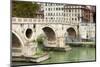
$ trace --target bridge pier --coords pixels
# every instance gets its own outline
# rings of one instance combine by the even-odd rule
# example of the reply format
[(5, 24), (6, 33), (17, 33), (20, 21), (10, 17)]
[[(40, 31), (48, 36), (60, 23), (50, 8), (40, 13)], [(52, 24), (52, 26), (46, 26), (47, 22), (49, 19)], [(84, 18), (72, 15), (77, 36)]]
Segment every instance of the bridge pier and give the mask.
[(67, 51), (71, 50), (71, 47), (70, 46), (65, 44), (64, 39), (64, 37), (57, 37), (56, 41), (47, 41), (45, 44), (45, 48), (44, 49), (48, 50), (52, 50), (63, 51)]
[(58, 47), (64, 47), (65, 46), (64, 39), (63, 37), (57, 37), (57, 43)]
[(35, 55), (37, 51), (37, 43), (33, 42), (30, 42), (26, 44), (23, 49), (23, 55), (26, 56), (30, 57), (31, 56)]

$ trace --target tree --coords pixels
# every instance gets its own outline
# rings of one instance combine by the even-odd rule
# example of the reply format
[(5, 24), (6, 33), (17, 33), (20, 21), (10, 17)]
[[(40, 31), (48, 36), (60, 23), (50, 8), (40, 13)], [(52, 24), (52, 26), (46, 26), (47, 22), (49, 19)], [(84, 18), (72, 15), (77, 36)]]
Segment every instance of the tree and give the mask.
[(40, 5), (36, 3), (29, 2), (21, 1), (12, 1), (12, 16), (15, 17), (19, 17), (28, 18), (26, 17), (30, 18), (34, 18), (36, 16), (36, 12), (39, 11), (40, 7)]

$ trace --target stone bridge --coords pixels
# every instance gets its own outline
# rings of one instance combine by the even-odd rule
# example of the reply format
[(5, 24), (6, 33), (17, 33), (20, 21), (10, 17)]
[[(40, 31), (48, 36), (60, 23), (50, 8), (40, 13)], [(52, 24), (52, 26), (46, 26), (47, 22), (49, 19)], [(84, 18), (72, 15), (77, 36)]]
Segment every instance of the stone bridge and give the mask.
[[(72, 41), (74, 41), (71, 39), (76, 38), (79, 36), (78, 22), (77, 24), (73, 23), (71, 24), (63, 22), (65, 21), (61, 22), (52, 20), (39, 19), (31, 18), (24, 18), (12, 17), (12, 47), (21, 47), (17, 49), (22, 49), (22, 52), (25, 51), (24, 49), (26, 45), (27, 47), (28, 43), (34, 40), (36, 40), (39, 35), (44, 34), (46, 35), (48, 43), (44, 45), (46, 45), (48, 47), (64, 47), (66, 42), (65, 43), (66, 38), (64, 37), (70, 38), (67, 40)], [(18, 44), (13, 44), (16, 42)]]

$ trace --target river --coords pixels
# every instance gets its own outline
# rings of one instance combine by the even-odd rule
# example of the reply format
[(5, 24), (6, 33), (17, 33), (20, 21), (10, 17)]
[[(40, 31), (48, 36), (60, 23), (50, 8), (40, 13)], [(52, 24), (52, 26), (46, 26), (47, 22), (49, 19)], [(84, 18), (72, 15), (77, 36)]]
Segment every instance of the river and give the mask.
[[(37, 64), (48, 64), (51, 63), (49, 64), (54, 63), (61, 63), (74, 62), (87, 61), (95, 61), (96, 60), (95, 57), (96, 59), (95, 52), (95, 48), (81, 47), (73, 47), (72, 50), (66, 52), (62, 52), (48, 51), (48, 52), (51, 58), (47, 60), (43, 61)], [(15, 65), (25, 65), (32, 64), (35, 65), (33, 63), (19, 62), (14, 62)]]

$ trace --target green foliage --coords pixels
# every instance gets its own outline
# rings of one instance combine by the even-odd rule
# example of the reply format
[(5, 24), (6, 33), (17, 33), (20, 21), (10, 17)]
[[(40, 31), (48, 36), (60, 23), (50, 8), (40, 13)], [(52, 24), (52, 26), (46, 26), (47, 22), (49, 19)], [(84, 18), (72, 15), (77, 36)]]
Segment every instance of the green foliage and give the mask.
[(38, 48), (37, 53), (34, 55), (39, 55), (37, 56), (42, 55), (43, 55), (44, 51), (42, 49)]
[(34, 42), (36, 42), (36, 40), (31, 41)]
[(32, 18), (36, 16), (36, 12), (40, 9), (40, 5), (39, 5), (36, 3), (29, 2), (21, 1), (12, 1), (12, 16), (15, 17), (21, 17), (28, 18), (26, 17), (31, 18)]
[(45, 38), (46, 40), (46, 36), (42, 34), (40, 34), (37, 38), (37, 43), (39, 44), (43, 44), (44, 40)]

